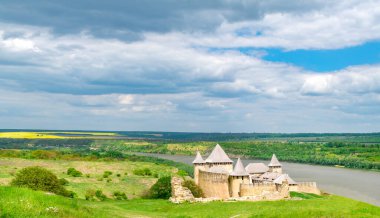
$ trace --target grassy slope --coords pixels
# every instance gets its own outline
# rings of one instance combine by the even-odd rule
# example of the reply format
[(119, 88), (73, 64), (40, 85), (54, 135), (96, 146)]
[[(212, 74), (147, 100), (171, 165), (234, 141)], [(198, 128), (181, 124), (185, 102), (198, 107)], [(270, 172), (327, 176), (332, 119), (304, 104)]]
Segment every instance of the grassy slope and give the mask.
[[(334, 196), (297, 201), (250, 202), (218, 202), (175, 205), (165, 200), (148, 200), (138, 199), (126, 201), (118, 201), (108, 200), (104, 202), (91, 202), (80, 199), (70, 199), (59, 196), (48, 195), (42, 192), (38, 192), (25, 189), (2, 186), (0, 189), (0, 217), (220, 217), (311, 217), (380, 217), (380, 208), (342, 197)], [(46, 211), (47, 207), (55, 207), (59, 209), (57, 213)]]
[[(124, 161), (76, 161), (54, 160), (34, 160), (14, 158), (0, 158), (0, 185), (7, 185), (11, 180), (17, 171), (27, 166), (41, 166), (52, 171), (60, 178), (66, 178), (69, 182), (67, 189), (76, 192), (79, 198), (83, 198), (87, 189), (101, 189), (106, 195), (110, 197), (114, 191), (121, 191), (126, 193), (129, 198), (132, 198), (140, 196), (144, 190), (148, 189), (157, 179), (152, 176), (137, 176), (133, 175), (133, 169), (149, 168), (154, 173), (169, 175), (174, 173), (178, 170), (176, 168), (152, 163)], [(80, 177), (71, 177), (66, 174), (68, 167), (73, 167), (82, 172), (84, 176)], [(114, 173), (109, 178), (113, 179), (108, 183), (106, 178), (99, 182), (97, 178), (102, 178), (104, 171), (110, 171)], [(86, 178), (85, 174), (89, 174), (90, 178)], [(119, 172), (120, 177), (116, 177)]]

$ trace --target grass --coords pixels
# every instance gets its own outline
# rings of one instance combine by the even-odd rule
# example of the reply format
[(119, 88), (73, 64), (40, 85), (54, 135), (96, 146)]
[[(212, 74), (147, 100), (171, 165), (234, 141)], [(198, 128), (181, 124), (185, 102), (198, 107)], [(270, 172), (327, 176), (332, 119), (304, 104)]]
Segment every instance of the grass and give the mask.
[[(97, 202), (87, 201), (80, 199), (71, 199), (21, 188), (17, 188), (5, 186), (0, 186), (0, 217), (105, 217), (169, 217), (173, 218), (186, 217), (237, 217), (241, 218), (254, 217), (380, 217), (380, 208), (372, 205), (333, 195), (304, 200), (284, 201), (250, 202), (222, 202), (200, 203), (173, 204), (166, 200), (154, 200), (138, 199), (123, 201), (107, 200), (103, 202)], [(56, 208), (56, 212), (46, 209), (50, 207)]]
[[(86, 191), (89, 189), (101, 189), (109, 197), (111, 197), (114, 191), (122, 191), (130, 198), (134, 198), (138, 197), (153, 184), (154, 184), (157, 179), (152, 176), (137, 176), (133, 174), (133, 170), (137, 169), (148, 168), (152, 171), (152, 175), (156, 173), (160, 176), (177, 173), (177, 169), (173, 167), (158, 164), (145, 162), (117, 161), (76, 161), (54, 160), (38, 160), (30, 159), (8, 158), (0, 158), (0, 185), (8, 185), (9, 183), (17, 172), (19, 170), (27, 166), (41, 166), (52, 171), (54, 173), (60, 178), (66, 178), (69, 182), (67, 189), (77, 193), (78, 197), (84, 199)], [(82, 177), (72, 177), (66, 174), (68, 168), (73, 167), (83, 173)], [(113, 173), (107, 178), (103, 178), (104, 171), (110, 171)], [(106, 182), (109, 177), (113, 181)], [(120, 177), (116, 175), (120, 173)]]

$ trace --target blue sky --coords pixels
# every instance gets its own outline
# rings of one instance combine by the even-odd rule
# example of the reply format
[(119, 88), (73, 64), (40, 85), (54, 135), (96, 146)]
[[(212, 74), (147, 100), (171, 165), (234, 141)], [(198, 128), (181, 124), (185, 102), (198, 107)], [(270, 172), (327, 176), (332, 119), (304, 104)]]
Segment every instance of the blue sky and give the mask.
[(342, 2), (292, 0), (285, 4), (281, 1), (234, 1), (224, 0), (200, 1), (130, 1), (112, 0), (104, 2), (83, 1), (10, 1), (4, 0), (0, 9), (0, 128), (78, 129), (113, 130), (199, 131), (204, 132), (379, 132), (380, 126), (380, 2), (350, 0)]

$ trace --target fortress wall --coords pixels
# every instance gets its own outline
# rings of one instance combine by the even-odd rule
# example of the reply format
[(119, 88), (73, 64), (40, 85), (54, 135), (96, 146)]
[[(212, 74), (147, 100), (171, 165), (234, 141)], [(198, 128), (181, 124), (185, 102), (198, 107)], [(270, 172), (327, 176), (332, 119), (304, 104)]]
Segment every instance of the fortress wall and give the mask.
[(199, 171), (199, 186), (203, 191), (206, 198), (209, 197), (215, 197), (225, 199), (230, 197), (229, 192), (228, 175), (224, 174), (207, 172), (200, 170)]
[(240, 191), (240, 184), (244, 183), (245, 184), (249, 184), (249, 177), (247, 176), (230, 176), (229, 179), (229, 186), (230, 196), (233, 197), (239, 197), (241, 196)]
[(275, 192), (277, 191), (276, 186), (275, 184), (241, 184), (240, 187), (240, 195), (243, 196), (255, 196), (260, 195), (264, 192)]
[(194, 180), (197, 185), (198, 185), (199, 181), (199, 171), (201, 170), (205, 170), (205, 164), (195, 164), (194, 167)]
[(303, 183), (299, 183), (295, 186), (292, 186), (290, 187), (290, 191), (302, 192), (306, 193), (310, 193), (320, 195), (321, 193), (321, 192), (318, 188), (316, 184), (316, 182), (301, 182)]

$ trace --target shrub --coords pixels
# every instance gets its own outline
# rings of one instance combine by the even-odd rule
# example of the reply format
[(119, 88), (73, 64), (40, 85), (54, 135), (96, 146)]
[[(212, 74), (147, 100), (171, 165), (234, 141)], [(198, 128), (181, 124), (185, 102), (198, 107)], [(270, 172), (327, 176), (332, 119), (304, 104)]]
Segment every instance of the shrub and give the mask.
[(115, 175), (118, 177), (121, 177), (121, 174), (119, 173)]
[(112, 181), (112, 180), (113, 179), (109, 178), (106, 180), (108, 183)]
[(113, 194), (114, 198), (117, 200), (128, 200), (128, 198), (125, 193), (119, 191), (115, 191)]
[(144, 168), (142, 169), (136, 169), (132, 172), (136, 175), (143, 176), (151, 176), (152, 174), (151, 170), (148, 168)]
[(193, 180), (185, 180), (182, 185), (182, 186), (186, 187), (192, 192), (193, 196), (197, 198), (202, 197), (204, 197), (204, 195), (202, 190), (198, 185), (197, 186)]
[(107, 197), (103, 194), (102, 190), (96, 190), (95, 193), (96, 199), (97, 197), (100, 201), (104, 201)]
[(167, 177), (162, 177), (158, 179), (156, 183), (151, 187), (144, 197), (155, 199), (169, 199), (171, 196), (171, 190), (172, 192), (171, 185), (171, 176), (165, 176)]
[(82, 176), (82, 172), (79, 171), (74, 168), (68, 168), (67, 173), (67, 175), (69, 175), (73, 177), (80, 177)]
[(69, 184), (69, 181), (64, 178), (60, 178), (62, 179), (59, 179), (59, 183), (64, 186)]
[(60, 195), (68, 197), (74, 197), (75, 193), (67, 190), (64, 188), (57, 176), (50, 171), (41, 167), (36, 166), (32, 167), (27, 167), (21, 170), (17, 173), (15, 178), (11, 181), (11, 185), (21, 187), (25, 187), (30, 188), (34, 190), (40, 190), (54, 193)]
[(85, 199), (91, 201), (95, 200), (95, 193), (96, 191), (92, 189), (88, 189), (87, 191), (86, 189), (85, 198)]
[(85, 174), (86, 178), (90, 178), (90, 174), (86, 174), (86, 176)]
[(110, 171), (104, 171), (103, 176), (103, 178), (108, 178), (111, 174), (112, 176), (112, 172)]
[(179, 170), (177, 174), (180, 176), (188, 176), (188, 173), (187, 172), (183, 170)]

